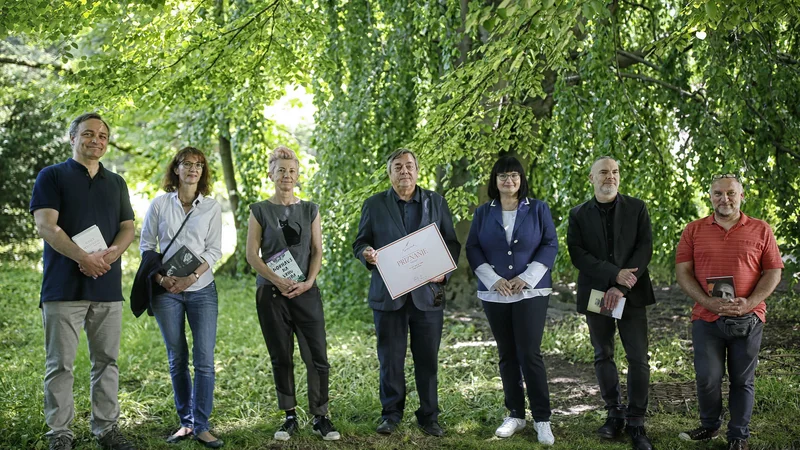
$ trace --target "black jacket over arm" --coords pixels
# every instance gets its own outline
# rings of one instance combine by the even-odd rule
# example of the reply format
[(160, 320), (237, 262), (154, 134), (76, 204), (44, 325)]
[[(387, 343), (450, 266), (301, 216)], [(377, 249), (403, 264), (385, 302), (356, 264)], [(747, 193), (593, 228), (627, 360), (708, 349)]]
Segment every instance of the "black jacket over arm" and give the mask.
[[(655, 303), (655, 299), (649, 274), (648, 266), (652, 256), (652, 232), (648, 211), (643, 201), (626, 195), (618, 194), (618, 202), (613, 209), (613, 239), (616, 264), (609, 261), (607, 243), (603, 230), (603, 219), (595, 198), (588, 201), (572, 209), (569, 214), (569, 223), (567, 239), (568, 249), (572, 263), (579, 271), (577, 287), (577, 311), (585, 314), (591, 289), (605, 291), (612, 287), (616, 287), (621, 290), (627, 299), (626, 306), (641, 307)], [(616, 283), (616, 277), (622, 268), (639, 268), (634, 274), (638, 279), (632, 290)]]

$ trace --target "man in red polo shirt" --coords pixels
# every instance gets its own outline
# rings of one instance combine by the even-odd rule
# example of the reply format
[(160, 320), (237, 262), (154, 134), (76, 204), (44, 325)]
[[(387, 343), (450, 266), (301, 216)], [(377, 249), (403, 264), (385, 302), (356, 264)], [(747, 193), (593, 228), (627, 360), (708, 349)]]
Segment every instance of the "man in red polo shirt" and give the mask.
[[(739, 210), (744, 197), (742, 184), (734, 174), (715, 176), (710, 191), (710, 199), (715, 212), (711, 216), (691, 222), (682, 233), (676, 256), (676, 272), (677, 280), (683, 291), (695, 301), (692, 314), (692, 331), (698, 400), (701, 424), (699, 428), (681, 433), (679, 437), (685, 440), (708, 440), (717, 436), (722, 422), (722, 400), (721, 383), (727, 362), (730, 385), (729, 401), (730, 419), (727, 433), (728, 449), (748, 449), (749, 426), (754, 400), (754, 381), (766, 310), (765, 300), (780, 282), (783, 263), (772, 230), (766, 222), (746, 216)], [(733, 277), (735, 294), (733, 299), (709, 296), (707, 280), (711, 277)]]

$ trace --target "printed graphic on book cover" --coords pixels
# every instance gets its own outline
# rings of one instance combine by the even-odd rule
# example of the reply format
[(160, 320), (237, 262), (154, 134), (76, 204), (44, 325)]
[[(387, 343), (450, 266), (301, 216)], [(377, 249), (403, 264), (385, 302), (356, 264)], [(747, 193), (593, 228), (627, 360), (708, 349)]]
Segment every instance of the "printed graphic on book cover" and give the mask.
[(160, 272), (165, 276), (185, 277), (193, 273), (203, 262), (203, 260), (184, 245), (163, 264)]
[(587, 310), (599, 314), (615, 318), (616, 319), (621, 319), (626, 301), (625, 297), (620, 298), (615, 308), (614, 309), (606, 308), (603, 299), (605, 292), (593, 289), (592, 289), (587, 307)]
[(722, 298), (725, 299), (732, 299), (736, 298), (735, 285), (733, 276), (722, 276), (718, 277), (710, 277), (706, 278), (707, 284), (707, 288), (709, 296)]
[(267, 259), (265, 264), (279, 276), (283, 278), (289, 278), (298, 281), (305, 281), (306, 277), (288, 249), (284, 249)]

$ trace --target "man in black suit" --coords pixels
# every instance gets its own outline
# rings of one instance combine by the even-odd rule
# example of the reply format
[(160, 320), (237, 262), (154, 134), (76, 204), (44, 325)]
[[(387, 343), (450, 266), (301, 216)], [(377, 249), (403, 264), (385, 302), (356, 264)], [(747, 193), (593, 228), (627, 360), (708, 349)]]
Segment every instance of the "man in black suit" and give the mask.
[(421, 406), (416, 412), (418, 424), (425, 433), (435, 436), (443, 436), (443, 431), (438, 422), (438, 354), (443, 325), (444, 293), (445, 276), (441, 276), (403, 296), (392, 299), (376, 266), (376, 250), (429, 224), (436, 223), (454, 260), (458, 260), (460, 250), (448, 205), (442, 195), (416, 186), (419, 167), (415, 156), (410, 150), (400, 149), (389, 155), (386, 166), (393, 188), (372, 196), (364, 202), (356, 240), (353, 244), (354, 255), (372, 272), (368, 298), (373, 314), (377, 337), (377, 348), (380, 365), (380, 396), (382, 407), (382, 420), (376, 431), (381, 434), (391, 434), (403, 417), (406, 392), (404, 366), (409, 330), (411, 335), (411, 350), (414, 362), (415, 379)]
[[(648, 450), (653, 448), (645, 433), (644, 418), (647, 409), (649, 384), (648, 337), (646, 305), (656, 303), (647, 267), (652, 255), (652, 239), (650, 219), (644, 201), (618, 193), (619, 169), (615, 159), (605, 156), (594, 161), (589, 178), (594, 188), (594, 198), (570, 210), (567, 242), (571, 261), (579, 271), (577, 290), (577, 311), (585, 314), (595, 355), (594, 362), (596, 375), (608, 415), (606, 423), (596, 431), (601, 437), (612, 439), (620, 436), (627, 421), (627, 430), (632, 440), (633, 448)], [(628, 408), (621, 403), (619, 379), (614, 359), (614, 337), (616, 327), (619, 331), (628, 362)], [(586, 311), (589, 297), (593, 289), (604, 292), (604, 307), (613, 309), (621, 297), (626, 297), (622, 320)]]

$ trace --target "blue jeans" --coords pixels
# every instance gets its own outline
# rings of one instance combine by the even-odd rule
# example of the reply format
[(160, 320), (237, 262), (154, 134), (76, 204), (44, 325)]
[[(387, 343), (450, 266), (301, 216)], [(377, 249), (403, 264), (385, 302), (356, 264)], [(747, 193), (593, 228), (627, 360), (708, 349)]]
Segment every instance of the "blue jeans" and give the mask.
[(730, 417), (727, 433), (728, 440), (737, 439), (748, 439), (750, 435), (749, 427), (754, 403), (754, 389), (755, 371), (758, 364), (758, 356), (763, 333), (763, 323), (758, 322), (748, 337), (731, 337), (724, 332), (722, 321), (708, 322), (699, 319), (692, 322), (692, 333), (700, 420), (703, 427), (716, 430), (722, 426), (723, 407), (722, 380), (727, 365), (729, 384), (729, 407)]
[[(213, 282), (199, 291), (176, 294), (167, 293), (159, 295), (152, 300), (151, 306), (160, 328), (167, 350), (176, 408), (180, 419), (181, 426), (191, 428), (198, 434), (209, 429), (208, 421), (213, 405), (213, 395), (215, 380), (214, 357), (218, 309), (217, 286)], [(195, 378), (193, 386), (188, 364), (188, 348), (185, 332), (186, 318), (192, 331), (193, 339), (192, 353)]]

